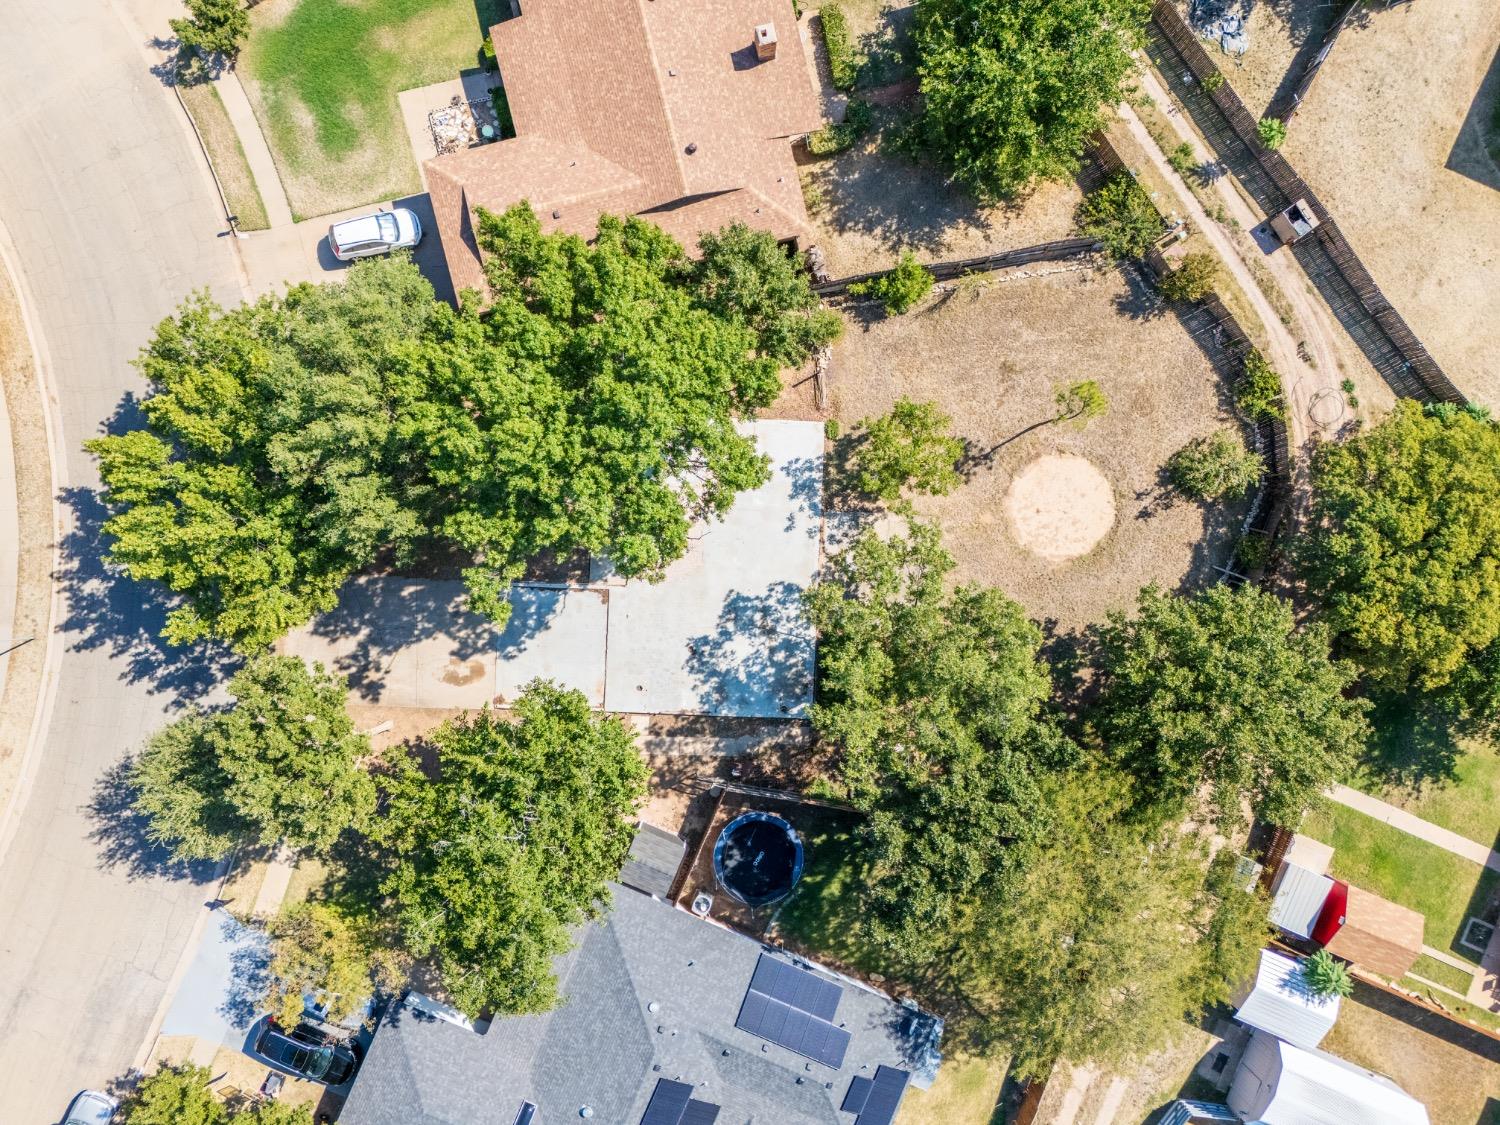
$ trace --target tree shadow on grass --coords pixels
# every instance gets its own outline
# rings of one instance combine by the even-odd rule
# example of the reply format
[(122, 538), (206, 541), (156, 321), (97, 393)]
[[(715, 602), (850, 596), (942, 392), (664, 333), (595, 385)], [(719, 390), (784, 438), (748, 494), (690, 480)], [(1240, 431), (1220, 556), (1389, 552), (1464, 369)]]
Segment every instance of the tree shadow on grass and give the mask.
[(1459, 741), (1467, 729), (1459, 719), (1444, 710), (1407, 695), (1378, 694), (1371, 697), (1373, 706), (1369, 718), (1372, 731), (1360, 769), (1378, 784), (1418, 790), (1430, 785), (1439, 785), (1456, 780), (1458, 763), (1464, 753)]
[(205, 883), (212, 877), (217, 865), (211, 861), (186, 861), (175, 858), (170, 848), (152, 837), (150, 818), (134, 806), (139, 792), (131, 777), (134, 758), (125, 758), (109, 767), (97, 780), (85, 812), (91, 824), (89, 838), (97, 850), (97, 862), (102, 869), (122, 874), (129, 880), (165, 878)]

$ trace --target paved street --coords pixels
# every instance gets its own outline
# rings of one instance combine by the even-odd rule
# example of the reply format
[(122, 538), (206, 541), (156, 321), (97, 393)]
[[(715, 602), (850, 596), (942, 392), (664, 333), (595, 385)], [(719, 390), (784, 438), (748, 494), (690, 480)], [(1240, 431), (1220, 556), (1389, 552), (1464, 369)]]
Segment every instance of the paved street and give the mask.
[(205, 872), (163, 872), (160, 857), (140, 849), (139, 825), (110, 806), (109, 770), (187, 693), (207, 682), (203, 667), (178, 662), (154, 644), (161, 614), (134, 589), (107, 581), (98, 568), (96, 478), (91, 460), (80, 448), (142, 383), (128, 363), (155, 324), (190, 289), (207, 285), (224, 302), (240, 297), (214, 191), (171, 94), (153, 76), (142, 36), (108, 0), (19, 0), (7, 6), (6, 39), (0, 52), (0, 213), (15, 244), (45, 342), (62, 428), (61, 492), (75, 530), (65, 541), (61, 655), (56, 700), (28, 798), (0, 846), (0, 982), (0, 1121), (8, 1125), (51, 1125), (79, 1086), (106, 1082), (133, 1062), (203, 905)]

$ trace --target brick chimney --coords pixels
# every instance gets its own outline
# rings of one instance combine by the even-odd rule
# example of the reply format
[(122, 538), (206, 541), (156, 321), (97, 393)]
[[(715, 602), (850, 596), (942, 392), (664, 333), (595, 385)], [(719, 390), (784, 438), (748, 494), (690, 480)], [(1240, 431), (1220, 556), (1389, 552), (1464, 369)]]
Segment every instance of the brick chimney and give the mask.
[(776, 58), (777, 44), (777, 35), (773, 24), (767, 23), (755, 27), (754, 32), (755, 49), (758, 61), (768, 61)]

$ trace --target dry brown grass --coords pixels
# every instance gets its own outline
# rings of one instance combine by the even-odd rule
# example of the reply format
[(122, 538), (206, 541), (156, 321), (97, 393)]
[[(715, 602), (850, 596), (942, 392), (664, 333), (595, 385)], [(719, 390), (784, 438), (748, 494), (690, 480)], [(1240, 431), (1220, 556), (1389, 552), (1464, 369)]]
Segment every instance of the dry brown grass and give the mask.
[(802, 168), (804, 183), (813, 186), (824, 201), (812, 216), (817, 231), (815, 240), (828, 256), (830, 270), (838, 277), (888, 267), (905, 248), (927, 262), (976, 256), (1068, 237), (1074, 233), (1074, 213), (1082, 196), (1074, 182), (1044, 184), (1018, 206), (983, 208), (934, 166), (915, 163), (891, 151), (885, 138), (898, 125), (899, 110), (877, 111), (878, 129), (853, 149)]
[(1500, 90), (1500, 7), (1491, 0), (1446, 0), (1372, 12), (1367, 25), (1344, 31), (1290, 131), (1285, 152), (1331, 210), (1378, 284), (1461, 390), (1493, 407), (1500, 407), (1500, 367), (1494, 363), (1494, 327), (1500, 316), (1500, 169), (1485, 148), (1484, 124)]
[(269, 227), (267, 213), (240, 141), (228, 116), (217, 90), (212, 83), (205, 82), (181, 87), (182, 98), (197, 127), (232, 214), (238, 217), (240, 228), (248, 231), (263, 230)]
[[(944, 525), (946, 544), (958, 560), (957, 578), (1000, 586), (1039, 619), (1053, 619), (1062, 630), (1076, 629), (1131, 604), (1142, 585), (1193, 588), (1213, 578), (1212, 565), (1227, 558), (1231, 528), (1241, 512), (1168, 500), (1160, 476), (1166, 459), (1189, 440), (1230, 424), (1224, 386), (1205, 356), (1171, 315), (1145, 316), (1146, 297), (1119, 272), (1107, 269), (994, 282), (941, 296), (904, 317), (855, 324), (833, 351), (832, 410), (847, 429), (861, 418), (886, 412), (899, 396), (935, 400), (952, 418), (976, 457), (966, 482), (947, 497), (922, 497), (916, 508)], [(1068, 562), (1049, 563), (1018, 546), (1005, 514), (1005, 495), (1017, 471), (1046, 453), (1071, 453), (1090, 459), (1114, 487), (1119, 517), (1113, 529), (1090, 553)], [(1043, 423), (1055, 414), (1054, 393), (1061, 385), (1084, 379), (1097, 380), (1110, 402), (1109, 413), (1085, 427)]]
[[(1237, 60), (1222, 54), (1213, 44), (1205, 44), (1247, 107), (1257, 116), (1263, 115), (1278, 92), (1286, 96), (1318, 49), (1324, 36), (1342, 7), (1339, 0), (1244, 0), (1252, 6), (1246, 22), (1250, 46), (1243, 58)], [(1190, 6), (1187, 0), (1177, 0), (1185, 15)]]
[(1346, 1001), (1341, 1009), (1338, 1021), (1320, 1048), (1389, 1077), (1427, 1107), (1432, 1125), (1493, 1125), (1500, 1100), (1500, 1065), (1361, 1003)]

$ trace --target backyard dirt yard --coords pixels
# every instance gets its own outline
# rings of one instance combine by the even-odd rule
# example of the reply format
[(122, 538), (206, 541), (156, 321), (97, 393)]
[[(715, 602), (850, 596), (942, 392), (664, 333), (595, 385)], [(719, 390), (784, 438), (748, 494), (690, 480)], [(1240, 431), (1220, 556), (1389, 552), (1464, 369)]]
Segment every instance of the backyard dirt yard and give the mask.
[[(1235, 424), (1228, 412), (1225, 388), (1206, 357), (1172, 315), (1142, 315), (1142, 296), (1121, 271), (1105, 268), (1005, 279), (939, 296), (901, 318), (856, 318), (832, 355), (831, 408), (847, 430), (862, 418), (885, 413), (899, 396), (936, 401), (969, 445), (967, 481), (948, 496), (919, 498), (918, 511), (939, 520), (958, 563), (957, 579), (999, 586), (1040, 620), (1053, 619), (1064, 632), (1101, 619), (1108, 610), (1129, 608), (1141, 586), (1196, 587), (1213, 578), (1212, 565), (1227, 561), (1230, 534), (1244, 512), (1171, 501), (1162, 488), (1161, 470), (1170, 455), (1192, 439)], [(1055, 421), (1054, 394), (1067, 383), (1095, 379), (1109, 401), (1108, 413), (1084, 426)]]
[[(1252, 114), (1261, 117), (1272, 103), (1287, 99), (1343, 6), (1342, 0), (1240, 0), (1230, 7), (1245, 20), (1249, 48), (1240, 59), (1222, 53), (1214, 44), (1205, 45)], [(1187, 15), (1191, 7), (1190, 0), (1177, 0), (1178, 7)]]
[(1394, 1079), (1403, 1089), (1426, 1105), (1432, 1125), (1496, 1125), (1500, 1120), (1500, 1045), (1476, 1035), (1459, 1036), (1488, 1052), (1488, 1058), (1360, 1001), (1369, 993), (1370, 1001), (1394, 1012), (1403, 1012), (1418, 1020), (1430, 1018), (1439, 1034), (1446, 1032), (1445, 1022), (1438, 1017), (1424, 1017), (1401, 1001), (1388, 1001), (1362, 986), (1354, 999), (1344, 1001), (1337, 1023), (1321, 1045), (1321, 1049)]
[(1500, 168), (1491, 117), (1500, 94), (1500, 7), (1492, 0), (1425, 0), (1371, 13), (1366, 26), (1354, 26), (1341, 35), (1302, 109), (1290, 126), (1285, 152), (1292, 164), (1320, 194), (1379, 285), (1454, 382), (1469, 395), (1492, 407), (1500, 407), (1500, 366), (1494, 362), (1495, 323), (1500, 319)]
[(1031, 196), (1012, 207), (982, 207), (933, 165), (916, 163), (890, 150), (890, 136), (898, 126), (900, 109), (876, 111), (877, 129), (851, 150), (803, 166), (804, 191), (816, 230), (815, 241), (828, 256), (828, 267), (834, 276), (844, 276), (889, 267), (902, 250), (911, 250), (924, 262), (972, 257), (1069, 237), (1075, 233), (1074, 214), (1082, 196), (1074, 182), (1042, 184)]

